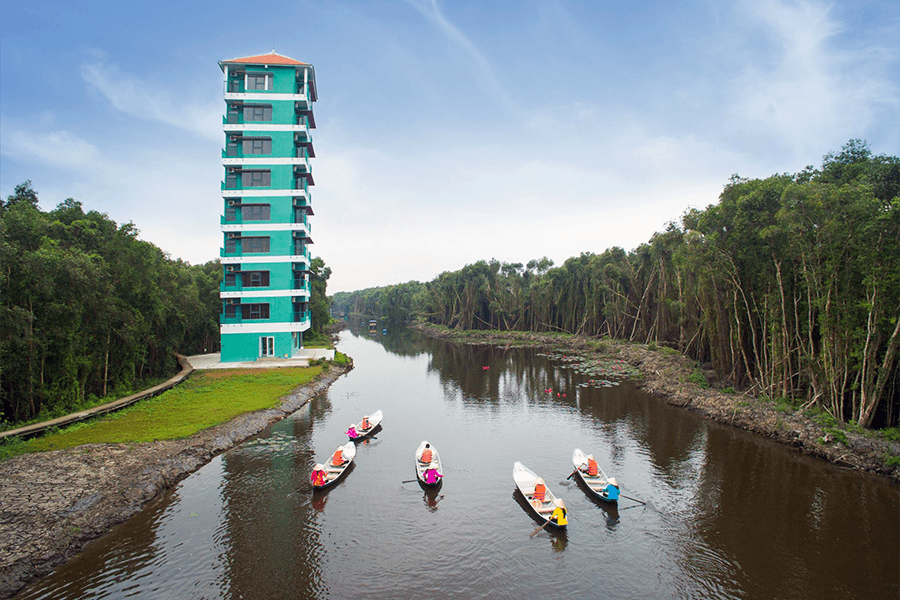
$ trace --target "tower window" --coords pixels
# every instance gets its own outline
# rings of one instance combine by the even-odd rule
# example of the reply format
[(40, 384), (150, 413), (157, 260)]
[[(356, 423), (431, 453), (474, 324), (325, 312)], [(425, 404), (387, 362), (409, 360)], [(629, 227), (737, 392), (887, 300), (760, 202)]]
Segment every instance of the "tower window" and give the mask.
[(268, 302), (263, 304), (241, 304), (242, 318), (245, 319), (268, 319), (270, 314), (269, 306)]
[(246, 237), (242, 238), (242, 251), (248, 253), (255, 253), (270, 252), (270, 238), (266, 236), (264, 237)]
[(271, 207), (269, 204), (245, 204), (242, 208), (242, 215), (244, 220), (253, 221), (268, 220), (270, 219)]
[(272, 142), (271, 138), (245, 138), (243, 140), (243, 154), (247, 155), (250, 154), (272, 154)]
[(272, 121), (272, 105), (264, 105), (244, 104), (243, 110), (244, 121)]
[(260, 91), (268, 91), (272, 90), (273, 77), (271, 73), (246, 73), (246, 89), (249, 91), (253, 90)]
[(271, 170), (244, 170), (242, 173), (242, 185), (245, 187), (265, 187), (271, 185)]

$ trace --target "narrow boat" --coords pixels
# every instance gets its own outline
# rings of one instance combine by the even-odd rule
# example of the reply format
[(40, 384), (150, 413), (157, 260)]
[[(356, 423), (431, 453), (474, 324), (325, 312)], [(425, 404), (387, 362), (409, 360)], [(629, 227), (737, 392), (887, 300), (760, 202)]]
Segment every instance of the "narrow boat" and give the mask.
[[(314, 491), (326, 489), (334, 485), (346, 474), (352, 463), (356, 453), (356, 445), (352, 442), (348, 442), (340, 447), (323, 463), (315, 465), (312, 476)], [(318, 471), (324, 471), (324, 477), (320, 476), (318, 482), (316, 476)]]
[[(382, 411), (379, 410), (372, 414), (364, 416), (360, 423), (355, 424), (351, 424), (347, 432), (348, 438), (354, 441), (359, 441), (371, 435), (379, 426), (383, 418)], [(363, 427), (364, 423), (368, 427)]]
[(418, 480), (422, 485), (430, 487), (437, 487), (441, 484), (443, 475), (442, 465), (438, 451), (431, 445), (427, 441), (423, 441), (416, 450), (415, 457), (415, 466)]
[(597, 465), (597, 473), (593, 475), (589, 473), (589, 461), (593, 459), (593, 455), (585, 455), (583, 451), (576, 448), (573, 453), (572, 459), (575, 470), (579, 478), (584, 485), (591, 493), (595, 497), (606, 502), (616, 503), (619, 496), (619, 490), (617, 482), (615, 478), (609, 478), (601, 468)]
[[(520, 462), (516, 461), (513, 468), (513, 477), (518, 489), (525, 498), (528, 506), (539, 521), (559, 529), (565, 529), (567, 524), (565, 505), (561, 498), (556, 498), (546, 485), (543, 479), (539, 477)], [(558, 519), (561, 513), (562, 518)]]

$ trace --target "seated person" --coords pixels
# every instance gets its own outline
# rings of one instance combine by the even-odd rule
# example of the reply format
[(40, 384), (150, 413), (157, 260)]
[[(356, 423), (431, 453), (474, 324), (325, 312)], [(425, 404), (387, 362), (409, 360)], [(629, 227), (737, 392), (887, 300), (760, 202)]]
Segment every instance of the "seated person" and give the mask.
[(351, 424), (347, 432), (347, 434), (349, 438), (354, 439), (358, 437), (359, 435), (357, 431), (356, 432), (355, 424)]
[(364, 416), (360, 425), (362, 430), (367, 430), (371, 428), (371, 425), (369, 421), (367, 416)]
[(326, 481), (326, 475), (325, 468), (323, 464), (316, 464), (312, 472), (311, 476), (311, 480), (314, 486), (323, 486)]
[(555, 506), (549, 520), (561, 526), (567, 525), (567, 511), (564, 503), (562, 499), (559, 498), (555, 500)]
[(442, 478), (442, 474), (439, 473), (436, 468), (429, 468), (424, 471), (423, 476), (425, 483), (432, 485), (438, 482), (439, 479)]
[(546, 488), (544, 480), (541, 478), (537, 478), (535, 481), (534, 493), (533, 494), (533, 499), (538, 500), (544, 503), (546, 492)]
[(433, 458), (433, 453), (430, 444), (426, 444), (418, 460), (423, 463), (430, 463)]
[(341, 466), (345, 461), (343, 457), (343, 447), (339, 446), (332, 456), (332, 466)]

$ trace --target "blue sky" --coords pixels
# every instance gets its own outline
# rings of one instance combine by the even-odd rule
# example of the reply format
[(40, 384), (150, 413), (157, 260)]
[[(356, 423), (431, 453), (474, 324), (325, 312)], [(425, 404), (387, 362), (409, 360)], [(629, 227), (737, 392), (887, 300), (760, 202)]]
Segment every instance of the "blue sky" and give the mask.
[(315, 65), (319, 94), (316, 106), (313, 253), (333, 269), (328, 293), (430, 278), (484, 258), (518, 263), (545, 256), (560, 264), (569, 257), (619, 246), (630, 251), (689, 209), (714, 203), (731, 174), (755, 178), (801, 170), (853, 138), (866, 139), (876, 154), (900, 155), (900, 3), (894, 0), (832, 2), (780, 0), (650, 2), (458, 1), (444, 0), (201, 2), (9, 2), (0, 12), (0, 195), (29, 178), (47, 211), (69, 196), (121, 223), (134, 222), (144, 239), (195, 265), (218, 257), (220, 245), (223, 88), (219, 60), (274, 51)]

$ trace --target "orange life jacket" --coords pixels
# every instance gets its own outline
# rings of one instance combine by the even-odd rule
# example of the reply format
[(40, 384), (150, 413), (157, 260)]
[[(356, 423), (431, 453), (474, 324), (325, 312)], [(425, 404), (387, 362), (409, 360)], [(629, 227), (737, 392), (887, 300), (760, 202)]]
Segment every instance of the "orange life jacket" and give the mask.
[(370, 424), (367, 418), (368, 417), (364, 417), (361, 423), (361, 429), (365, 430), (370, 428)]
[(342, 450), (338, 448), (333, 455), (332, 460), (332, 464), (335, 466), (339, 466), (343, 464)]
[(546, 489), (545, 485), (541, 483), (536, 483), (534, 491), (534, 496), (533, 494), (534, 499), (539, 500), (543, 502), (545, 497)]
[(424, 449), (421, 456), (421, 462), (426, 463), (430, 463), (432, 459), (432, 453), (431, 449)]
[(599, 472), (598, 465), (594, 459), (588, 459), (588, 475), (593, 476), (597, 476)]

